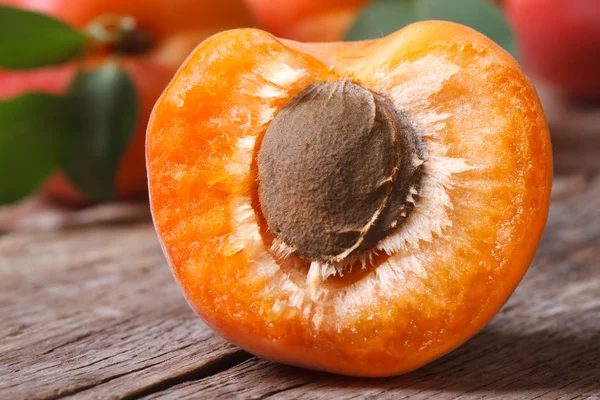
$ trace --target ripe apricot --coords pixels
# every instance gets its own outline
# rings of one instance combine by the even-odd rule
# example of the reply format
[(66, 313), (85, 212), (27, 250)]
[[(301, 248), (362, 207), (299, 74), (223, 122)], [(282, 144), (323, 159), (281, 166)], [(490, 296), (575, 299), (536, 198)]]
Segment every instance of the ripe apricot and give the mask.
[(600, 5), (597, 0), (506, 0), (505, 5), (507, 14), (516, 32), (523, 60), (526, 68), (550, 85), (568, 95), (600, 99), (600, 75), (597, 68), (600, 63)]
[(278, 0), (245, 0), (249, 7), (253, 12), (261, 26), (270, 32), (280, 37), (301, 41), (328, 42), (342, 40), (361, 8), (368, 3), (368, 0), (330, 0), (326, 1), (316, 0), (289, 0), (285, 2)]
[(548, 130), (536, 92), (516, 62), (496, 44), (469, 28), (446, 22), (422, 22), (379, 40), (351, 43), (305, 44), (276, 38), (267, 33), (250, 29), (223, 32), (203, 42), (184, 64), (157, 103), (149, 124), (146, 147), (151, 206), (155, 225), (171, 267), (190, 305), (209, 326), (232, 342), (261, 357), (285, 363), (355, 376), (385, 376), (408, 372), (456, 348), (483, 327), (507, 300), (528, 268), (545, 225), (551, 184), (551, 153)]
[[(135, 82), (140, 106), (140, 124), (119, 166), (115, 187), (118, 197), (122, 199), (141, 197), (146, 193), (147, 185), (144, 157), (146, 123), (154, 103), (181, 63), (196, 45), (209, 36), (221, 30), (251, 25), (251, 17), (242, 0), (221, 0), (217, 2), (198, 0), (32, 0), (0, 0), (0, 4), (6, 4), (45, 13), (80, 29), (85, 30), (104, 21), (117, 21), (121, 18), (134, 18), (137, 26), (135, 40), (124, 41), (125, 46), (119, 46), (99, 52), (92, 48), (81, 62), (86, 68), (96, 66), (106, 60), (116, 57)], [(63, 68), (51, 68), (33, 72), (3, 72), (0, 76), (0, 97), (5, 98), (32, 89), (53, 93), (64, 91), (75, 75), (77, 62)], [(59, 173), (50, 178), (44, 191), (50, 196), (70, 203), (82, 203), (84, 197), (67, 179), (63, 174)]]

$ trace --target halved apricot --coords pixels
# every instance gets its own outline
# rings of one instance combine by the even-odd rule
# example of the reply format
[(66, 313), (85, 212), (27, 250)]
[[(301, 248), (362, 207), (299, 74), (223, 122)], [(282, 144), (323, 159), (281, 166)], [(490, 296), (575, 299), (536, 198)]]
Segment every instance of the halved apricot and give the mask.
[(228, 340), (261, 357), (300, 366), (356, 376), (385, 376), (408, 372), (452, 350), (481, 329), (503, 305), (525, 273), (535, 253), (547, 217), (552, 169), (548, 129), (536, 92), (516, 62), (496, 44), (469, 28), (446, 22), (422, 22), (379, 40), (353, 43), (306, 44), (281, 40), (259, 30), (246, 29), (223, 32), (203, 42), (183, 65), (155, 107), (148, 130), (147, 155), (151, 204), (155, 225), (174, 274), (191, 306), (206, 323)]

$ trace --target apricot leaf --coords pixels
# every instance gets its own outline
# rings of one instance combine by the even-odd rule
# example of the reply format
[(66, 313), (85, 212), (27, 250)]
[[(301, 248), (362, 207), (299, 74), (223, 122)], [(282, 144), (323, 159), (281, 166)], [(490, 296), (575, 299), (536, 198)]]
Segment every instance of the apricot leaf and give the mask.
[(85, 36), (81, 33), (62, 22), (45, 15), (12, 7), (0, 5), (0, 67), (7, 69), (27, 69), (63, 63), (82, 53), (85, 43)]
[(386, 36), (411, 23), (418, 21), (415, 10), (414, 4), (414, 0), (379, 0), (372, 3), (364, 9), (355, 21), (346, 35), (345, 40), (350, 41), (356, 41), (380, 38)]
[(396, 31), (413, 22), (429, 20), (442, 20), (459, 23), (470, 27), (486, 35), (512, 54), (516, 55), (516, 48), (514, 36), (500, 8), (488, 0), (380, 0), (372, 3), (363, 10), (346, 35), (346, 40), (362, 40), (380, 38)]
[(5, 204), (16, 201), (29, 194), (39, 187), (52, 171), (59, 166), (61, 156), (68, 146), (70, 127), (70, 121), (64, 99), (52, 95), (37, 93), (29, 93), (16, 98), (0, 102), (0, 174), (3, 178), (0, 187), (0, 204)]
[(99, 201), (107, 201), (116, 199), (116, 180), (119, 165), (132, 138), (138, 122), (138, 100), (135, 86), (130, 76), (116, 65), (109, 63), (93, 71), (81, 72), (70, 87), (68, 95), (71, 106), (71, 112), (75, 120), (76, 130), (71, 148), (63, 162), (63, 167), (70, 180), (91, 199)]

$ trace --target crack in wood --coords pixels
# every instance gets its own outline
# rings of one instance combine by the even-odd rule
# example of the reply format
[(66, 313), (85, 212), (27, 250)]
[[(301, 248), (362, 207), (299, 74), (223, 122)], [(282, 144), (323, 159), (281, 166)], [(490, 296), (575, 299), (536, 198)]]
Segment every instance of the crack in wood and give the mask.
[(158, 361), (157, 363), (146, 365), (137, 369), (134, 369), (125, 373), (110, 376), (88, 385), (84, 385), (65, 389), (58, 392), (54, 396), (40, 397), (40, 399), (47, 400), (54, 400), (62, 398), (68, 396), (72, 396), (76, 394), (81, 393), (89, 389), (99, 386), (103, 384), (136, 372), (142, 371), (152, 367), (161, 364)]
[(149, 386), (138, 391), (133, 392), (123, 397), (122, 400), (133, 400), (142, 398), (146, 396), (167, 390), (177, 385), (189, 382), (195, 382), (220, 373), (225, 371), (250, 359), (253, 355), (242, 350), (238, 350), (234, 352), (212, 361), (198, 368), (176, 376), (170, 377)]
[(294, 385), (284, 388), (276, 390), (271, 391), (266, 393), (262, 396), (256, 399), (257, 400), (264, 400), (269, 398), (275, 395), (279, 395), (285, 392), (299, 388), (303, 387), (309, 384), (311, 382), (304, 382), (306, 383), (302, 383)]
[(98, 332), (96, 332), (92, 331), (85, 334), (79, 335), (52, 348), (41, 353), (41, 355), (47, 355), (52, 353), (61, 348), (68, 346), (86, 338), (92, 336)]

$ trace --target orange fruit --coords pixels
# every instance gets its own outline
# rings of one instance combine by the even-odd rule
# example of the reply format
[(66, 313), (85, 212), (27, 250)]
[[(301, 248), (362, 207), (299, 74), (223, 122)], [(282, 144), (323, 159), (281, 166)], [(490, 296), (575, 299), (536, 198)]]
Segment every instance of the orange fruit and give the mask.
[(503, 305), (526, 272), (535, 252), (547, 218), (552, 170), (548, 129), (536, 92), (515, 60), (492, 41), (469, 28), (446, 22), (422, 22), (379, 40), (351, 43), (307, 44), (280, 39), (253, 28), (224, 32), (204, 41), (187, 60), (156, 104), (148, 128), (146, 150), (151, 206), (156, 229), (173, 272), (190, 305), (207, 324), (228, 340), (258, 356), (284, 363), (355, 376), (386, 376), (408, 372), (451, 351), (484, 327)]
[(246, 0), (247, 5), (254, 13), (261, 27), (280, 37), (301, 41), (311, 41), (326, 42), (342, 40), (361, 8), (367, 4), (369, 0), (330, 0), (326, 1), (314, 0), (288, 0), (284, 7), (279, 0)]

